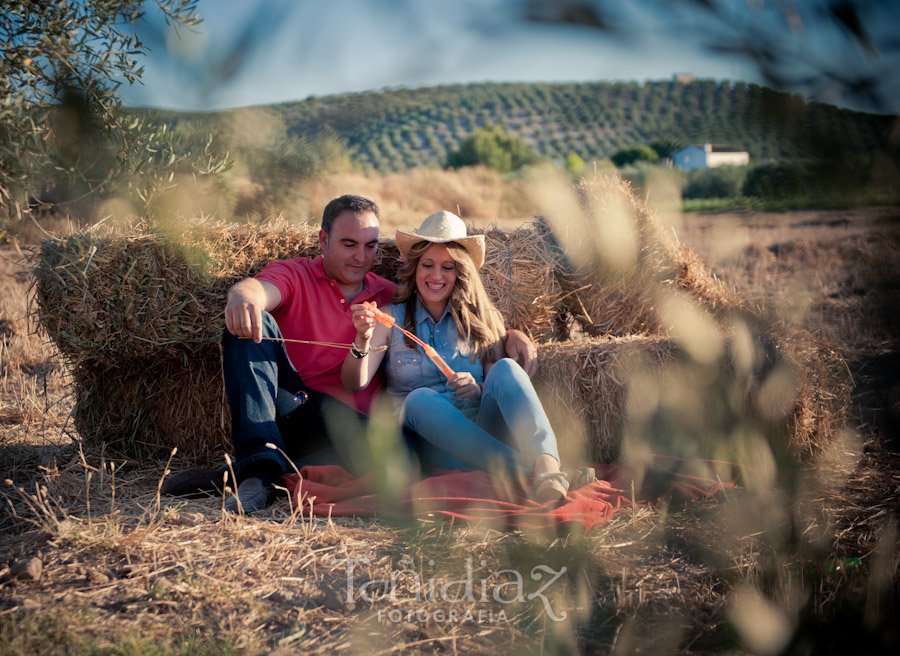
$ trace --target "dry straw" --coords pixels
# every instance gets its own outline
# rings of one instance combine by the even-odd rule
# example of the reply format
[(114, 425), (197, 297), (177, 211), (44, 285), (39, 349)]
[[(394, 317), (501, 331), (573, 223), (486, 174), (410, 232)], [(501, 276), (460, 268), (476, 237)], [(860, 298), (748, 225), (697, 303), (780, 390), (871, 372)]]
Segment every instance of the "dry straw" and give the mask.
[[(643, 201), (633, 194), (628, 183), (614, 176), (596, 176), (580, 182), (575, 191), (581, 215), (567, 219), (563, 243), (569, 246), (583, 245), (580, 258), (569, 260), (566, 267), (558, 270), (566, 308), (588, 335), (667, 334), (667, 329), (654, 308), (659, 289), (678, 289), (686, 292), (707, 310), (722, 316), (740, 306), (739, 297), (710, 272), (690, 249), (680, 245), (664, 230)], [(617, 241), (603, 236), (602, 227), (611, 224), (621, 224)], [(619, 267), (612, 261), (617, 252), (634, 250), (633, 257)]]
[(599, 338), (543, 344), (539, 346), (540, 365), (535, 384), (558, 438), (560, 450), (564, 461), (612, 462), (620, 455), (623, 433), (627, 419), (628, 379), (637, 368), (658, 372), (677, 360), (677, 346), (667, 338), (647, 335), (616, 338)]

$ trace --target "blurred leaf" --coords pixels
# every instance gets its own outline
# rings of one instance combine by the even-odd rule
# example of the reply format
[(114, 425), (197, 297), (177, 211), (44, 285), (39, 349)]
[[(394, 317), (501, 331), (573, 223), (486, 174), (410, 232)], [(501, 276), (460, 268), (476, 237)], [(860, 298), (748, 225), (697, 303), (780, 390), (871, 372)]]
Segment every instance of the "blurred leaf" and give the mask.
[(832, 4), (827, 10), (830, 14), (832, 18), (842, 25), (852, 36), (857, 41), (874, 54), (878, 54), (878, 49), (872, 40), (864, 25), (863, 19), (859, 14), (854, 2), (847, 0), (842, 0)]

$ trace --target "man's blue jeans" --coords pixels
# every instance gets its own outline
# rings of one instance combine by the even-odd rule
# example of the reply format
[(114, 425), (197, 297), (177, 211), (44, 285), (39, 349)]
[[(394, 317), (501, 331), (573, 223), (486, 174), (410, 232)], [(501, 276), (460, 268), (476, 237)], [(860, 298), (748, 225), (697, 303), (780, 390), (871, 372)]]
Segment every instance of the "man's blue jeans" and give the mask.
[[(223, 366), (226, 394), (232, 417), (232, 436), (235, 452), (235, 472), (239, 480), (252, 475), (272, 481), (293, 469), (281, 451), (266, 447), (267, 443), (273, 444), (286, 454), (298, 467), (305, 464), (338, 464), (356, 475), (364, 473), (373, 465), (366, 437), (367, 417), (331, 396), (306, 387), (290, 361), (283, 341), (264, 340), (258, 344), (250, 339), (241, 339), (225, 331), (223, 338)], [(262, 336), (281, 339), (282, 335), (274, 318), (264, 311)], [(309, 398), (304, 404), (299, 402), (304, 394)]]
[(474, 421), (467, 418), (446, 396), (428, 388), (415, 389), (405, 398), (401, 411), (404, 429), (414, 431), (424, 443), (416, 446), (425, 467), (478, 469), (505, 473), (530, 475), (535, 458), (542, 454), (549, 454), (559, 461), (556, 438), (546, 414), (527, 374), (514, 360), (504, 358), (495, 363), (485, 378), (478, 414)]

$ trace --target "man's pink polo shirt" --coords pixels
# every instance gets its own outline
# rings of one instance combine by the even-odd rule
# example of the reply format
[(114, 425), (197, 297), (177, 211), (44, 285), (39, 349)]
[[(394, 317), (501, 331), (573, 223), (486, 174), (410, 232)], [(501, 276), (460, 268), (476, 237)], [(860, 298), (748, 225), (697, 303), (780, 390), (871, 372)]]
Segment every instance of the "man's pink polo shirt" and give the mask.
[[(285, 338), (290, 339), (344, 343), (352, 342), (357, 333), (352, 321), (350, 306), (335, 281), (326, 274), (323, 263), (323, 256), (313, 259), (299, 258), (271, 262), (253, 277), (274, 284), (281, 293), (282, 302), (271, 312)], [(364, 413), (368, 414), (372, 401), (383, 385), (380, 371), (366, 389), (355, 394), (348, 393), (341, 384), (340, 373), (348, 349), (287, 342), (286, 347), (289, 358), (303, 381), (309, 388), (329, 394)], [(353, 304), (372, 300), (380, 306), (390, 303), (395, 284), (370, 272), (364, 279), (365, 288), (353, 300)]]

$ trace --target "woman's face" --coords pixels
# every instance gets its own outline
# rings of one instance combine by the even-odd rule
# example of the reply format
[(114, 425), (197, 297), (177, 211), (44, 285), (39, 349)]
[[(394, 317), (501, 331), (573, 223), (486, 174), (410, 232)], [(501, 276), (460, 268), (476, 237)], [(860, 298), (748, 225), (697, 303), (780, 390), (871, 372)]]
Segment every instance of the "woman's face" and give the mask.
[(436, 243), (428, 247), (421, 255), (416, 270), (416, 286), (420, 300), (426, 305), (439, 306), (445, 306), (453, 290), (457, 277), (457, 269), (455, 260), (451, 257), (445, 245)]

